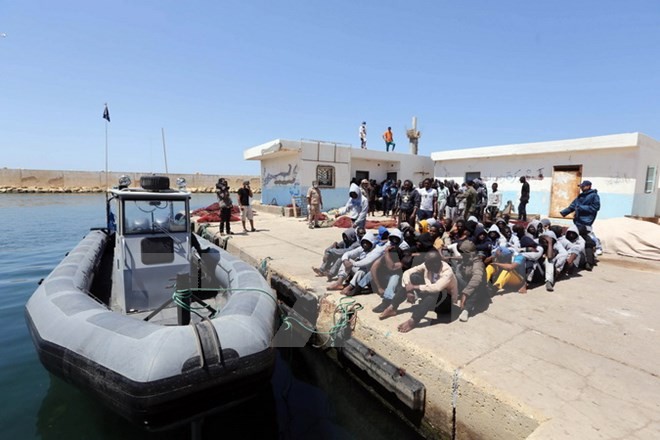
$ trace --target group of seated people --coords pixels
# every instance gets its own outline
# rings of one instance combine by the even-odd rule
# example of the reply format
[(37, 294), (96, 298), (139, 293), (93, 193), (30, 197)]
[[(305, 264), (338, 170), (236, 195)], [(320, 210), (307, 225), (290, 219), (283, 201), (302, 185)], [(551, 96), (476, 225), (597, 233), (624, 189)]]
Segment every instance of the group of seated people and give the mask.
[(591, 271), (596, 264), (594, 241), (585, 227), (552, 225), (549, 219), (512, 223), (507, 215), (482, 223), (475, 217), (453, 221), (447, 218), (440, 221), (433, 218), (425, 219), (414, 226), (404, 222), (397, 228), (380, 227), (377, 232), (366, 231), (363, 227), (349, 228), (342, 233), (342, 239), (325, 248), (322, 265), (312, 268), (318, 277), (324, 276), (331, 283), (328, 288), (349, 296), (370, 292), (377, 293), (383, 301), (372, 310), (382, 319), (395, 316), (400, 305), (406, 301), (413, 303), (412, 316), (398, 327), (399, 332), (407, 332), (416, 327), (429, 311), (434, 310), (439, 314), (452, 312), (452, 304), (461, 309), (459, 320), (464, 322), (481, 307), (490, 302), (490, 297), (495, 293), (510, 290), (526, 293), (529, 286), (545, 284), (546, 291), (553, 291), (556, 278), (573, 276), (579, 268)]

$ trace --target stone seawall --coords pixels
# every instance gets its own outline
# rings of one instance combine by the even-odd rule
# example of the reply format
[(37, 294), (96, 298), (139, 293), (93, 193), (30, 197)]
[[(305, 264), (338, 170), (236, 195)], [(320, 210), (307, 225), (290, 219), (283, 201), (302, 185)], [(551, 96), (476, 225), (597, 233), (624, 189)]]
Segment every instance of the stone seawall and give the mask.
[[(0, 170), (0, 193), (71, 193), (104, 192), (106, 188), (116, 186), (119, 178), (123, 175), (130, 177), (133, 183), (132, 187), (139, 186), (140, 176), (151, 175), (151, 173), (131, 172), (110, 172), (106, 175), (104, 171), (97, 172), (87, 171), (11, 169), (5, 168)], [(225, 177), (232, 190), (239, 189), (244, 180), (250, 180), (253, 191), (258, 193), (261, 189), (259, 176), (241, 175), (224, 175), (157, 173), (161, 175), (166, 175), (170, 177), (170, 185), (174, 188), (177, 177), (182, 177), (186, 179), (188, 190), (194, 193), (203, 192), (214, 192), (216, 183), (219, 177)]]

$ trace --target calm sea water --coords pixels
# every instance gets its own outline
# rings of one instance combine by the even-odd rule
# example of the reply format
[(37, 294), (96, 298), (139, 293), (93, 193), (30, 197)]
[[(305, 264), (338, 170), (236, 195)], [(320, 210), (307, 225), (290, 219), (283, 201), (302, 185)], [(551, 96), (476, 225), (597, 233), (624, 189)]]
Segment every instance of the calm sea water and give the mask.
[[(191, 428), (187, 426), (164, 432), (148, 432), (120, 418), (83, 392), (50, 375), (39, 362), (25, 323), (24, 305), (37, 286), (38, 281), (46, 276), (91, 228), (104, 225), (104, 195), (2, 194), (0, 198), (0, 420), (1, 438), (14, 439), (42, 438), (47, 439), (170, 439), (191, 438)], [(305, 348), (280, 351), (270, 388), (257, 400), (222, 414), (206, 418), (202, 426), (201, 437), (206, 438), (305, 439), (409, 439), (420, 438), (393, 414), (373, 399), (318, 350)], [(207, 206), (216, 200), (214, 194), (193, 195), (193, 208)]]

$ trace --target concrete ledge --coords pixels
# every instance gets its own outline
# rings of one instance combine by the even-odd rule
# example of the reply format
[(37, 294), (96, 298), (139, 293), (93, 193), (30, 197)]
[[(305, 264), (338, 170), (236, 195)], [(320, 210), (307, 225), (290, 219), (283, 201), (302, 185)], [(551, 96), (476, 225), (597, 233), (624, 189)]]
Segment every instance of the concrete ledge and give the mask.
[[(530, 435), (538, 426), (543, 417), (503, 394), (495, 392), (486, 385), (482, 385), (475, 381), (457, 365), (449, 362), (440, 355), (411, 342), (410, 338), (415, 338), (414, 332), (404, 335), (396, 332), (396, 326), (392, 326), (390, 321), (378, 321), (377, 316), (368, 310), (381, 302), (373, 295), (362, 295), (353, 297), (366, 308), (359, 315), (353, 338), (367, 345), (378, 355), (388, 359), (408, 374), (419, 378), (426, 388), (426, 400), (424, 419), (441, 434), (440, 438), (478, 439), (483, 438), (498, 440), (523, 439)], [(334, 311), (342, 295), (333, 294), (322, 297), (318, 325), (320, 331), (328, 331), (333, 324)], [(434, 345), (427, 337), (444, 337), (440, 328), (437, 334), (428, 333), (429, 328), (425, 328), (426, 334), (419, 336)]]
[[(279, 215), (285, 217), (294, 217), (294, 209), (291, 207), (272, 205), (258, 205), (258, 211), (274, 215)], [(300, 214), (300, 210), (298, 207), (297, 211), (298, 217), (302, 217)]]

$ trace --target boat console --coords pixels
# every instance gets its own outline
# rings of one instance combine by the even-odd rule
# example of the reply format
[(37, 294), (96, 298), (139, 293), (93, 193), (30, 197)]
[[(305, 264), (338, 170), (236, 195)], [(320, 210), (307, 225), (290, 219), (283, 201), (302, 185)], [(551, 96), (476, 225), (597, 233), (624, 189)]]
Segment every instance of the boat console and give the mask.
[(191, 265), (191, 239), (189, 213), (190, 193), (182, 189), (174, 190), (169, 188), (169, 178), (162, 176), (149, 176), (141, 178), (141, 188), (130, 188), (125, 184), (109, 191), (115, 207), (111, 211), (116, 219), (116, 227), (111, 304), (112, 309), (126, 314), (154, 310), (170, 299), (175, 288), (177, 274), (189, 274)]

